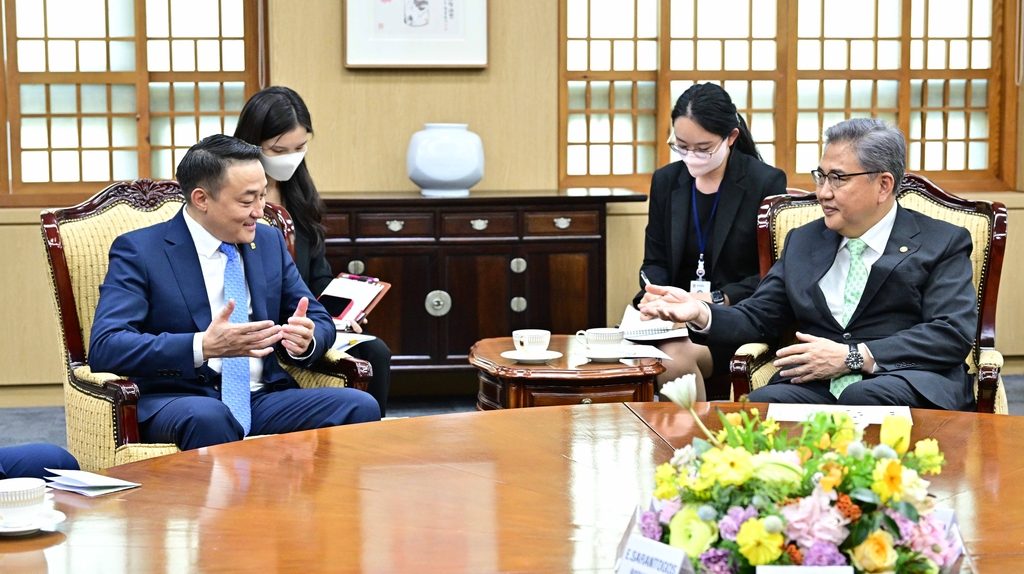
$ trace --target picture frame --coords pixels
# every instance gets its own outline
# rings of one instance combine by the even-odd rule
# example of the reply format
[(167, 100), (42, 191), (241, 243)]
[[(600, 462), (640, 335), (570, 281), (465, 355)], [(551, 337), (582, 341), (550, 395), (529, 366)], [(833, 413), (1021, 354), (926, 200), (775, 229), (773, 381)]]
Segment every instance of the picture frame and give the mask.
[(488, 64), (488, 0), (343, 0), (344, 64), (346, 68), (486, 68)]

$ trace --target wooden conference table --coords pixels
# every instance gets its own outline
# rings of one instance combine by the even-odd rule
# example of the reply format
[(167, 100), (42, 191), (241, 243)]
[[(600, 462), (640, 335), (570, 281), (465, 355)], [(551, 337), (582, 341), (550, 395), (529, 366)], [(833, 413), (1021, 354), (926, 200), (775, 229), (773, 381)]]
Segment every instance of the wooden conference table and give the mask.
[[(0, 539), (0, 572), (190, 572), (266, 571), (287, 572), (613, 572), (615, 547), (634, 505), (651, 497), (654, 468), (695, 435), (695, 426), (687, 413), (667, 403), (616, 403), (469, 413), (398, 420), (268, 437), (171, 455), (109, 469), (111, 475), (143, 483), (142, 488), (94, 499), (58, 492), (55, 503), (69, 518), (52, 532), (21, 539)], [(941, 504), (956, 509), (968, 552), (960, 570), (982, 573), (1019, 571), (1024, 555), (1024, 417), (914, 411), (913, 439), (937, 437), (949, 463), (931, 485)], [(710, 405), (700, 403), (698, 410), (710, 428), (721, 428)], [(877, 425), (865, 437), (876, 443)], [(737, 405), (716, 404), (728, 412)]]

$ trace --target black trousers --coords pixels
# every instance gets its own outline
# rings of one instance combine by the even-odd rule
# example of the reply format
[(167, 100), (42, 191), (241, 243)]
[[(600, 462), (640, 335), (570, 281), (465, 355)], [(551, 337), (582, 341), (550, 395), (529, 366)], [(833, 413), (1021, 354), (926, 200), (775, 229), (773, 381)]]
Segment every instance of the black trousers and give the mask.
[(906, 406), (913, 408), (939, 409), (940, 408), (918, 392), (904, 379), (898, 376), (881, 374), (876, 376), (871, 376), (848, 386), (840, 395), (838, 399), (830, 393), (830, 381), (816, 381), (800, 384), (789, 383), (788, 379), (769, 384), (753, 391), (747, 396), (751, 402), (819, 404)]

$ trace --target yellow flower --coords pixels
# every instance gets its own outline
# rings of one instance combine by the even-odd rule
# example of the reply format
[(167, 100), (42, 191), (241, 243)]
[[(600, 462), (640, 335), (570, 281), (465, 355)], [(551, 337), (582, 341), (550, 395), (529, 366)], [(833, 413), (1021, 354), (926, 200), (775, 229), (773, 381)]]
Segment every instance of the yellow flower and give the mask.
[(822, 450), (828, 449), (831, 444), (831, 436), (827, 433), (823, 433), (822, 435), (815, 444), (816, 447)]
[(770, 437), (776, 432), (780, 429), (780, 425), (773, 418), (769, 418), (764, 421), (762, 433), (766, 436)]
[(855, 432), (853, 428), (841, 428), (834, 433), (832, 439), (832, 448), (837, 452), (845, 456), (847, 448), (851, 442), (855, 441)]
[(653, 494), (655, 498), (663, 500), (672, 498), (678, 495), (678, 488), (676, 484), (676, 479), (677, 473), (675, 467), (668, 463), (663, 463), (656, 468), (655, 479), (655, 490)]
[(865, 541), (853, 549), (850, 553), (853, 564), (857, 569), (873, 574), (893, 573), (898, 556), (897, 552), (893, 549), (894, 541), (892, 534), (882, 530), (877, 530), (869, 535)]
[(725, 418), (728, 423), (733, 426), (740, 426), (742, 423), (742, 418), (740, 414), (735, 412), (725, 414)]
[(827, 493), (830, 492), (841, 483), (843, 477), (843, 473), (838, 466), (833, 466), (826, 475), (821, 478), (819, 483), (823, 491)]
[(753, 472), (752, 455), (744, 449), (727, 446), (720, 448), (712, 448), (703, 454), (703, 463), (700, 470), (701, 475), (715, 480), (724, 486), (733, 485), (741, 485), (751, 478)]
[(902, 471), (902, 491), (900, 499), (909, 503), (917, 510), (919, 514), (926, 514), (933, 511), (935, 503), (934, 498), (928, 496), (929, 481), (920, 478), (919, 474), (912, 469), (904, 467)]
[(892, 459), (882, 459), (877, 462), (873, 471), (873, 481), (871, 488), (875, 493), (879, 495), (883, 503), (892, 499), (899, 502), (903, 488), (903, 468), (899, 461)]
[(853, 420), (848, 413), (841, 411), (834, 411), (832, 414), (833, 423), (837, 425), (841, 429), (853, 429), (855, 425)]
[(713, 521), (703, 521), (698, 516), (698, 504), (686, 504), (672, 518), (669, 525), (670, 529), (669, 545), (683, 550), (692, 558), (696, 558), (709, 549), (713, 543), (717, 541), (719, 533), (717, 523)]
[(938, 442), (934, 439), (924, 439), (916, 443), (914, 451), (916, 458), (918, 459), (921, 472), (927, 474), (939, 474), (941, 471), (941, 467), (944, 462), (944, 455), (939, 449)]
[(739, 552), (754, 566), (768, 564), (778, 559), (783, 551), (784, 537), (782, 533), (769, 533), (764, 526), (764, 519), (749, 519), (741, 525), (736, 537), (736, 542), (739, 546)]
[(893, 448), (898, 454), (903, 455), (908, 451), (910, 443), (911, 425), (910, 419), (903, 417), (892, 415), (887, 415), (884, 419), (880, 429), (880, 441), (885, 444)]

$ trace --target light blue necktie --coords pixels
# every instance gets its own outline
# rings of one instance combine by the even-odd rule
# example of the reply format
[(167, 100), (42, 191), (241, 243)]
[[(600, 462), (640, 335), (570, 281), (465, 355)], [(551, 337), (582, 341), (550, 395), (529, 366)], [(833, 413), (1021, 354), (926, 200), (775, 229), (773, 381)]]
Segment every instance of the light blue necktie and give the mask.
[[(248, 436), (251, 427), (250, 376), (249, 358), (245, 357), (223, 358), (222, 365), (222, 399)], [(238, 251), (234, 244), (222, 243), (219, 248), (227, 257), (224, 276), (224, 290), (225, 306), (229, 300), (234, 299), (235, 307), (229, 318), (230, 323), (248, 323), (248, 298)]]
[[(846, 247), (850, 253), (850, 265), (844, 289), (844, 308), (842, 318), (842, 324), (844, 328), (847, 326), (858, 305), (868, 278), (867, 268), (863, 260), (862, 255), (867, 246), (865, 242), (859, 238), (849, 239)], [(830, 391), (837, 399), (844, 389), (850, 385), (863, 379), (862, 373), (851, 373), (831, 380)]]

